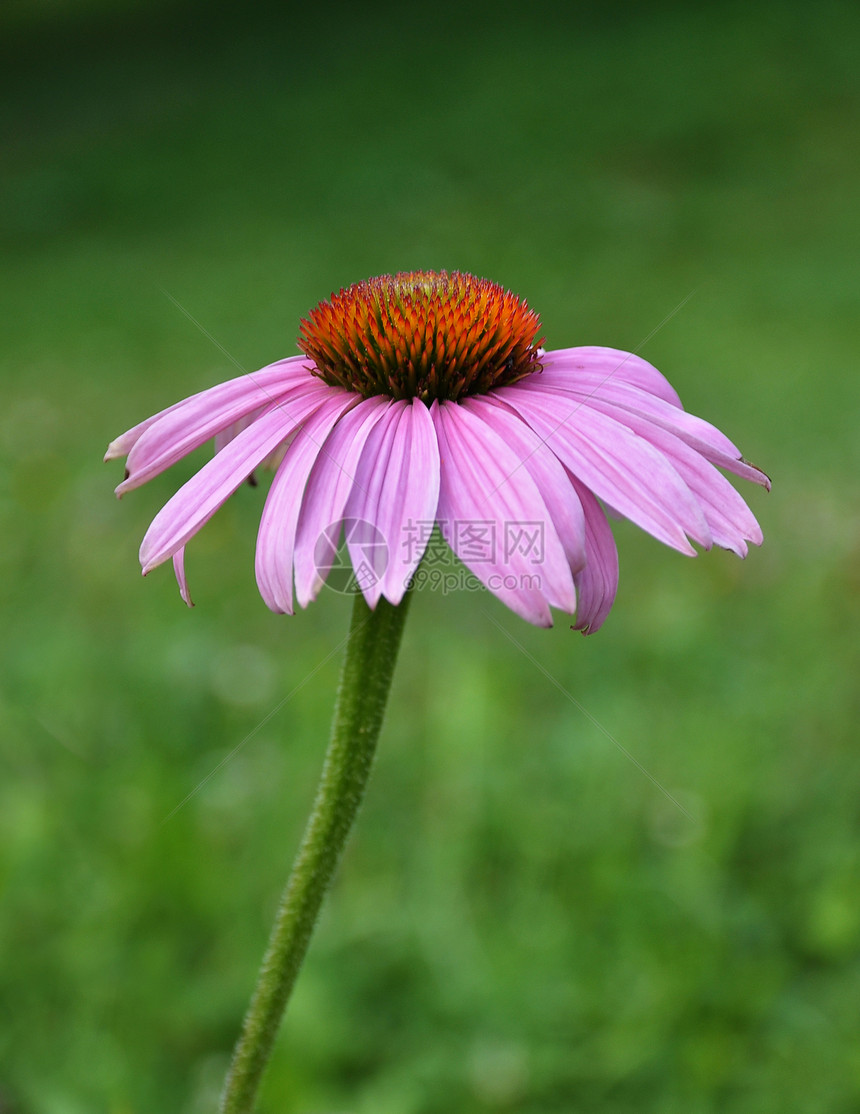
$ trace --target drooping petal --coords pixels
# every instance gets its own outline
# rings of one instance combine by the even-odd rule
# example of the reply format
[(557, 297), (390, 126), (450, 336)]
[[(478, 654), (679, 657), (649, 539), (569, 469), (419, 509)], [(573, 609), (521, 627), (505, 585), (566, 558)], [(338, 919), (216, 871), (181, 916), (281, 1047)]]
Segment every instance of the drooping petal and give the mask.
[(635, 354), (611, 348), (596, 346), (581, 346), (547, 351), (541, 358), (543, 373), (556, 372), (575, 381), (587, 372), (603, 383), (616, 382), (630, 384), (662, 399), (673, 406), (681, 407), (679, 396), (665, 377), (654, 366)]
[(126, 456), (143, 433), (162, 418), (183, 406), (189, 400), (185, 399), (180, 401), (145, 419), (110, 442), (103, 459), (106, 462)]
[(292, 440), (274, 477), (264, 508), (258, 534), (255, 564), (258, 586), (266, 604), (275, 612), (294, 613), (292, 588), (295, 536), (305, 490), (310, 472), (332, 429), (341, 416), (360, 401), (357, 395), (339, 388), (325, 386), (325, 392), (320, 394), (314, 411), (305, 417)]
[(186, 604), (190, 608), (194, 606), (193, 602), (191, 598), (187, 583), (184, 560), (185, 556), (185, 547), (183, 546), (173, 554), (173, 563), (174, 571), (180, 591), (181, 598)]
[(294, 430), (295, 426), (327, 400), (336, 389), (320, 383), (316, 392), (307, 394), (287, 412), (276, 405), (242, 432), (221, 452), (217, 454), (181, 487), (156, 516), (143, 539), (140, 552), (141, 565), (145, 574), (172, 555), (191, 538), (270, 452)]
[(725, 434), (706, 421), (638, 387), (622, 382), (603, 379), (589, 371), (582, 371), (573, 376), (559, 369), (548, 369), (539, 378), (523, 382), (523, 388), (563, 394), (570, 399), (574, 414), (578, 406), (586, 403), (624, 423), (627, 411), (641, 415), (675, 434), (711, 462), (743, 478), (769, 489), (770, 482), (766, 474), (743, 459), (740, 451)]
[[(254, 411), (270, 410), (274, 404), (287, 411), (305, 393), (319, 390), (324, 385), (306, 372), (304, 357), (295, 357), (257, 372), (239, 377), (195, 395), (160, 415), (152, 422), (142, 424), (128, 452), (127, 477), (116, 489), (118, 496), (143, 484), (225, 429), (237, 423)], [(111, 445), (110, 452), (123, 438)]]
[(512, 410), (491, 395), (469, 398), (461, 405), (476, 414), (493, 427), (519, 458), (520, 466), (526, 468), (540, 491), (565, 552), (571, 569), (574, 573), (585, 564), (585, 518), (581, 504), (566, 471), (558, 459), (530, 427)]
[(575, 628), (588, 635), (599, 629), (608, 615), (614, 602), (617, 591), (619, 572), (617, 550), (613, 535), (608, 522), (597, 500), (587, 488), (572, 476), (571, 481), (582, 503), (586, 525), (586, 564), (574, 577), (577, 594), (577, 607)]
[(570, 567), (543, 498), (528, 470), (519, 466), (521, 460), (492, 427), (470, 411), (452, 402), (433, 403), (431, 410), (440, 448), (441, 477), (438, 519), (444, 537), (465, 566), (510, 608), (535, 625), (551, 626), (550, 604), (573, 613), (576, 599)]
[[(105, 461), (118, 458), (126, 455), (144, 432), (151, 426), (165, 416), (185, 406), (190, 402), (219, 389), (241, 382), (248, 377), (248, 372), (241, 376), (183, 399), (142, 421), (111, 442), (105, 456)], [(307, 359), (300, 356), (279, 360), (251, 374), (270, 391), (274, 384), (269, 382), (269, 377), (274, 377), (276, 381), (282, 373), (297, 374), (303, 367), (307, 368)]]
[(714, 544), (730, 550), (743, 558), (748, 553), (746, 541), (761, 545), (762, 533), (758, 523), (744, 501), (728, 480), (700, 453), (679, 437), (641, 416), (628, 411), (625, 423), (636, 433), (645, 438), (669, 460), (686, 484), (700, 505), (711, 532)]
[(267, 406), (259, 407), (251, 411), (216, 433), (214, 437), (214, 452), (219, 452), (244, 429), (251, 424), (269, 407)]
[(307, 485), (298, 522), (294, 555), (296, 598), (300, 606), (305, 607), (315, 598), (323, 584), (334, 552), (322, 553), (320, 549), (335, 545), (346, 502), (355, 483), (359, 460), (369, 435), (390, 405), (389, 399), (376, 397), (363, 400), (341, 417), (330, 433), (314, 463)]
[(512, 406), (532, 427), (573, 475), (620, 513), (666, 544), (688, 555), (696, 553), (686, 535), (706, 546), (711, 542), (710, 532), (701, 509), (684, 482), (665, 457), (646, 441), (621, 424), (596, 410), (573, 404), (556, 392), (517, 386), (501, 388), (497, 395)]
[[(355, 483), (346, 507), (347, 516), (360, 522), (370, 523), (385, 541), (385, 560), (363, 584), (363, 593), (369, 605), (375, 607), (381, 595), (394, 605), (399, 604), (424, 554), (437, 513), (440, 485), (440, 460), (436, 431), (427, 407), (418, 398), (394, 403), (371, 433), (361, 457)], [(373, 560), (360, 535), (353, 534), (347, 542), (354, 569)]]

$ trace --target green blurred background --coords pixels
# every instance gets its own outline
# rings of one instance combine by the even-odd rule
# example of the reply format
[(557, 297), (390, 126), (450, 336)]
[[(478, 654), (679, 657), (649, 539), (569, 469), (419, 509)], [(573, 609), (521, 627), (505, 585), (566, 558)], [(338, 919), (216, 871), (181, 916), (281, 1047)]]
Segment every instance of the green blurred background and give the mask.
[(8, 0), (0, 17), (3, 107), (0, 549), (2, 620), (0, 835), (0, 1109), (6, 1114), (211, 1112), (320, 766), (350, 601), (331, 592), (293, 619), (269, 614), (254, 588), (253, 550), (262, 490), (242, 489), (189, 547), (193, 612), (182, 606), (168, 565), (142, 581), (135, 554), (148, 521), (204, 453), (117, 503), (121, 465), (100, 463), (107, 441), (145, 416), (198, 389), (294, 352), (299, 317), (334, 289), (370, 275), (406, 268), (462, 268), (505, 283), (541, 312), (548, 348), (597, 343), (637, 350), (667, 373), (688, 407), (724, 428), (775, 480), (772, 495), (745, 489), (767, 539), (744, 563), (720, 551), (687, 561), (622, 522), (620, 597), (597, 636), (532, 629), (487, 595), (424, 593), (413, 604), (370, 795), (323, 917), (266, 1082), (261, 1109), (272, 1114), (852, 1112), (860, 1108), (859, 666), (860, 558), (858, 399), (858, 9), (846, 3), (564, 8), (547, 3), (208, 8), (203, 5)]

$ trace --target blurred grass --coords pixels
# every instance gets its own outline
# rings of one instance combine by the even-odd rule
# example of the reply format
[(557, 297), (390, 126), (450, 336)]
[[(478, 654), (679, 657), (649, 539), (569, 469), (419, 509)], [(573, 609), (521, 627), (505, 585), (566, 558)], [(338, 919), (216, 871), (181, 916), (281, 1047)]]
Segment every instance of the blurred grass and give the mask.
[[(542, 314), (548, 347), (594, 342), (639, 350), (668, 374), (689, 407), (723, 427), (775, 479), (772, 496), (747, 492), (767, 539), (745, 564), (722, 552), (687, 561), (619, 524), (622, 577), (617, 609), (594, 639), (530, 629), (486, 596), (419, 597), (410, 620), (371, 794), (310, 955), (265, 1088), (264, 1109), (292, 1114), (427, 1114), (488, 1111), (695, 1114), (858, 1109), (860, 1102), (857, 683), (860, 580), (856, 352), (859, 293), (856, 11), (847, 4), (732, 4), (559, 14), (555, 7), (317, 9), (283, 13), (99, 4), (10, 6), (4, 20), (3, 320), (0, 500), (2, 781), (0, 785), (0, 1109), (26, 1114), (211, 1110), (319, 768), (349, 604), (330, 593), (294, 620), (268, 614), (251, 575), (261, 492), (243, 489), (191, 545), (188, 568), (197, 608), (187, 613), (165, 568), (140, 581), (135, 552), (148, 519), (195, 465), (186, 462), (119, 504), (110, 495), (118, 473), (99, 464), (106, 441), (147, 414), (217, 380), (293, 352), (298, 318), (334, 288), (384, 270), (449, 266), (486, 274), (523, 294)], [(615, 739), (685, 807), (686, 816), (612, 743)], [(559, 693), (521, 646), (588, 712)]]

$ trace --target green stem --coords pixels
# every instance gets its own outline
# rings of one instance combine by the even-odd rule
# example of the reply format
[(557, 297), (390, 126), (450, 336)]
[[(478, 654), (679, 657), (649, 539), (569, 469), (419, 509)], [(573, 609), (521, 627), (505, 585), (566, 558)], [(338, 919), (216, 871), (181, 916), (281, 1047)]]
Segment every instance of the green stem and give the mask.
[(313, 808), (281, 902), (258, 980), (233, 1057), (222, 1097), (221, 1114), (250, 1114), (279, 1029), (280, 1023), (308, 945), (325, 894), (329, 887), (364, 794), (383, 717), (410, 595), (396, 608), (382, 598), (372, 612), (359, 592), (356, 597), (335, 710), (332, 734)]

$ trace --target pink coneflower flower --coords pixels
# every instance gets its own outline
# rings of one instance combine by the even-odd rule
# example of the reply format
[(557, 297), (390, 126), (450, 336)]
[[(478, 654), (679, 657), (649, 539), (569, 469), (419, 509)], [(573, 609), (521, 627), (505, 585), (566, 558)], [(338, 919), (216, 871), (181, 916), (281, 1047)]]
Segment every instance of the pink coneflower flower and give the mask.
[(607, 618), (618, 584), (617, 550), (601, 503), (688, 556), (717, 544), (745, 557), (748, 542), (761, 544), (761, 529), (743, 500), (715, 466), (766, 487), (770, 483), (717, 428), (684, 411), (676, 392), (655, 368), (636, 355), (599, 346), (543, 350), (538, 316), (523, 301), (490, 281), (459, 273), (408, 272), (358, 283), (321, 303), (300, 323), (299, 354), (196, 394), (134, 427), (111, 444), (105, 459), (127, 456), (127, 471), (117, 495), (144, 483), (214, 436), (216, 454), (162, 507), (145, 536), (139, 554), (144, 574), (172, 556), (182, 598), (190, 603), (184, 567), (184, 546), (235, 490), (267, 461), (276, 467), (257, 535), (256, 572), (260, 592), (271, 610), (290, 613), (314, 600), (325, 580), (329, 552), (343, 522), (365, 526), (347, 532), (347, 544), (363, 595), (372, 609), (381, 597), (399, 604), (424, 554), (434, 522), (461, 563), (514, 612), (536, 625), (551, 626), (551, 607), (576, 615), (576, 629), (593, 632)]

